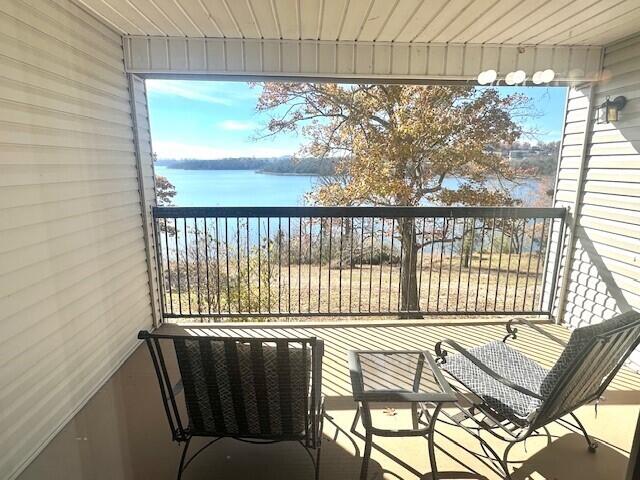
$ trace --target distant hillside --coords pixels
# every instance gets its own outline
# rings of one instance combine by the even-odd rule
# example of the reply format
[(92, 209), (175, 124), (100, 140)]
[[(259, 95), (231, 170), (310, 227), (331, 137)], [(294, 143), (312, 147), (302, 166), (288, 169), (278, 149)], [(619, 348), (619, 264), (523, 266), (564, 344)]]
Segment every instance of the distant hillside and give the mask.
[(157, 165), (165, 166), (172, 169), (195, 170), (259, 170), (268, 163), (270, 159), (262, 158), (222, 158), (224, 159), (206, 160), (195, 159), (175, 160), (160, 160), (156, 161)]
[(335, 159), (304, 158), (294, 159), (289, 157), (271, 158), (251, 158), (227, 158), (211, 160), (188, 159), (182, 160), (157, 160), (156, 165), (165, 166), (172, 169), (195, 170), (251, 170), (263, 173), (285, 175), (316, 175), (325, 176), (335, 174)]
[(292, 175), (311, 175), (328, 176), (335, 175), (335, 167), (336, 163), (335, 159), (303, 158), (298, 159), (284, 158), (280, 158), (269, 162), (259, 170), (262, 173)]

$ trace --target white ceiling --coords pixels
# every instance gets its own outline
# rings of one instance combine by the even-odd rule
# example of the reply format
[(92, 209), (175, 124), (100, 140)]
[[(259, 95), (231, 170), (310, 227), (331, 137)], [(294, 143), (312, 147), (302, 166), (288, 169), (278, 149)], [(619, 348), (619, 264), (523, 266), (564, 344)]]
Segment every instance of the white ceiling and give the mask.
[(640, 0), (75, 0), (122, 34), (136, 35), (226, 38), (386, 42), (554, 45), (605, 45), (640, 31)]

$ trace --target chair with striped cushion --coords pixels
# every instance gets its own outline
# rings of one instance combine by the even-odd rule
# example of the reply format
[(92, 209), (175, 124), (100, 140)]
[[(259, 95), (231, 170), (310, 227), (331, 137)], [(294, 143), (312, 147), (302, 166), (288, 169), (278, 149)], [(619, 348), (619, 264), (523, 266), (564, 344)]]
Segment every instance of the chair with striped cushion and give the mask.
[[(225, 437), (253, 443), (270, 443), (282, 441), (298, 441), (310, 454), (309, 449), (317, 450), (315, 458), (310, 455), (314, 464), (316, 480), (318, 478), (324, 407), (321, 393), (323, 341), (315, 338), (241, 338), (154, 334), (142, 330), (137, 337), (146, 341), (159, 382), (163, 403), (174, 441), (185, 443), (180, 462), (177, 478), (181, 478), (183, 472), (193, 459), (208, 446)], [(166, 347), (174, 349), (179, 374), (173, 376), (169, 374), (163, 351)], [(210, 441), (187, 460), (188, 445), (193, 437), (211, 437)], [(179, 413), (186, 410), (186, 419)]]

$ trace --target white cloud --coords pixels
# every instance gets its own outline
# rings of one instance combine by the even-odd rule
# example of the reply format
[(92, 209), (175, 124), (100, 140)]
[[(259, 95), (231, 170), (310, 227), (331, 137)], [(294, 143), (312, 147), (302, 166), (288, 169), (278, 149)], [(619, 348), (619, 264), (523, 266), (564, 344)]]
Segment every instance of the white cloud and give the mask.
[(225, 130), (236, 131), (254, 130), (257, 126), (254, 122), (248, 121), (225, 120), (216, 124), (221, 128)]
[(205, 145), (188, 144), (176, 142), (155, 141), (153, 145), (155, 151), (160, 159), (213, 159), (235, 157), (276, 157), (293, 154), (297, 150), (294, 148), (268, 147), (252, 144), (246, 144), (233, 148), (221, 148)]
[(147, 90), (151, 92), (161, 94), (173, 95), (192, 100), (221, 105), (232, 105), (228, 97), (214, 95), (205, 89), (199, 88), (194, 84), (186, 84), (182, 82), (150, 79), (146, 81)]

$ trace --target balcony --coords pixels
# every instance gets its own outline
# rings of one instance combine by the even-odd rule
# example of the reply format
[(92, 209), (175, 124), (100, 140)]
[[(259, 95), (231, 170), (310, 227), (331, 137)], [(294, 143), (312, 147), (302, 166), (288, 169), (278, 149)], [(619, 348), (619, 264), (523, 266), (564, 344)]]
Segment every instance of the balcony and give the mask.
[[(357, 479), (363, 441), (349, 432), (353, 411), (345, 354), (349, 348), (433, 347), (435, 341), (452, 336), (467, 348), (504, 335), (504, 316), (524, 315), (566, 339), (569, 328), (605, 322), (621, 311), (640, 309), (640, 202), (640, 11), (636, 0), (606, 1), (505, 2), (465, 0), (458, 2), (394, 2), (355, 0), (296, 2), (224, 2), (226, 8), (211, 8), (213, 1), (1, 0), (0, 104), (0, 474), (0, 479), (174, 479), (180, 448), (171, 442), (151, 361), (135, 336), (140, 329), (257, 336), (316, 335), (326, 340), (324, 393), (329, 397), (322, 479)], [(560, 211), (444, 210), (415, 213), (340, 209), (324, 211), (155, 210), (154, 163), (146, 81), (164, 78), (473, 85), (494, 79), (497, 86), (524, 78), (524, 84), (567, 86), (553, 206)], [(513, 451), (517, 479), (620, 479), (631, 456), (635, 476), (639, 470), (640, 429), (632, 442), (638, 415), (640, 376), (623, 367), (606, 392), (596, 414), (591, 406), (577, 412), (602, 445), (595, 455), (588, 454), (580, 435), (553, 425), (548, 439), (535, 439)], [(313, 478), (309, 460), (298, 445), (253, 446), (226, 440), (206, 451), (189, 469), (185, 478)], [(369, 479), (429, 479), (426, 443), (423, 439), (376, 439)], [(438, 464), (452, 478), (500, 478), (466, 449), (483, 454), (471, 438), (444, 424), (438, 427)], [(548, 368), (560, 350), (543, 335), (522, 335), (513, 345)], [(601, 115), (619, 96), (627, 99), (619, 115)], [(392, 426), (407, 418), (403, 410), (380, 419)], [(629, 365), (638, 370), (640, 351), (635, 351)]]
[[(159, 399), (157, 382), (146, 349), (140, 347), (108, 382), (26, 470), (21, 479), (62, 478), (62, 471), (91, 479), (133, 478), (174, 479), (181, 448), (171, 442), (165, 415)], [(346, 356), (347, 349), (388, 349), (425, 348), (433, 351), (434, 342), (451, 336), (467, 347), (502, 337), (505, 326), (500, 321), (435, 317), (428, 320), (380, 323), (367, 320), (347, 325), (333, 322), (272, 323), (267, 326), (239, 324), (177, 326), (164, 324), (159, 330), (167, 333), (184, 332), (191, 335), (256, 336), (317, 336), (325, 340), (323, 393), (327, 396), (327, 414), (321, 472), (322, 479), (357, 479), (364, 441), (349, 432), (354, 413)], [(633, 436), (640, 397), (640, 377), (624, 368), (612, 383), (596, 413), (593, 406), (583, 407), (577, 413), (601, 444), (595, 455), (588, 453), (582, 436), (554, 423), (549, 430), (549, 437), (531, 439), (513, 450), (510, 456), (520, 467), (513, 479), (564, 479), (578, 478), (586, 480), (624, 478)], [(313, 478), (313, 469), (305, 452), (298, 444), (288, 442), (266, 446), (251, 445), (230, 440), (223, 440), (197, 458), (184, 475), (186, 479), (222, 478), (227, 479), (259, 478), (281, 478), (302, 479)], [(369, 478), (402, 479), (428, 478), (429, 464), (425, 439), (375, 438)], [(442, 424), (437, 427), (437, 461), (443, 478), (501, 478), (466, 450), (483, 453), (475, 440), (459, 429)], [(545, 367), (550, 367), (560, 353), (559, 347), (541, 334), (522, 334), (513, 345)], [(396, 416), (385, 416), (379, 411), (378, 419), (392, 426), (408, 418), (409, 411), (399, 410)], [(544, 328), (563, 338), (569, 337), (565, 327), (544, 323)], [(505, 445), (496, 441), (494, 447), (501, 453)]]
[[(321, 337), (325, 342), (322, 389), (327, 401), (321, 478), (358, 479), (364, 438), (349, 431), (356, 407), (352, 399), (347, 354), (350, 349), (425, 349), (433, 352), (435, 343), (449, 336), (467, 348), (504, 337), (504, 316), (523, 315), (565, 340), (569, 330), (544, 319), (551, 310), (557, 286), (558, 258), (566, 214), (565, 209), (443, 208), (295, 208), (154, 208), (155, 233), (164, 321), (159, 333), (248, 337)], [(33, 479), (74, 468), (85, 478), (174, 478), (181, 449), (171, 441), (147, 349), (138, 348), (100, 391), (27, 469), (20, 479)], [(579, 432), (554, 424), (540, 436), (514, 448), (510, 457), (516, 470), (512, 478), (622, 478), (628, 464), (640, 396), (640, 376), (624, 368), (611, 384), (596, 414), (593, 406), (582, 407), (577, 413), (601, 444), (596, 456), (589, 453)], [(260, 446), (225, 440), (196, 458), (184, 478), (248, 478), (262, 472), (265, 478), (313, 478), (313, 469), (302, 447), (289, 443)], [(437, 459), (442, 478), (502, 478), (471, 435), (442, 421), (436, 428)], [(376, 438), (368, 478), (402, 479), (429, 478), (429, 461), (425, 438)], [(562, 349), (543, 335), (528, 331), (511, 344), (544, 367), (551, 368)], [(410, 419), (410, 411), (400, 405), (384, 404), (374, 414), (386, 428), (398, 428)], [(70, 463), (60, 464), (56, 452), (77, 451)], [(491, 446), (500, 453), (506, 445), (491, 438)], [(175, 372), (178, 366), (172, 357), (168, 370)], [(382, 408), (395, 408), (395, 415), (386, 415)]]

